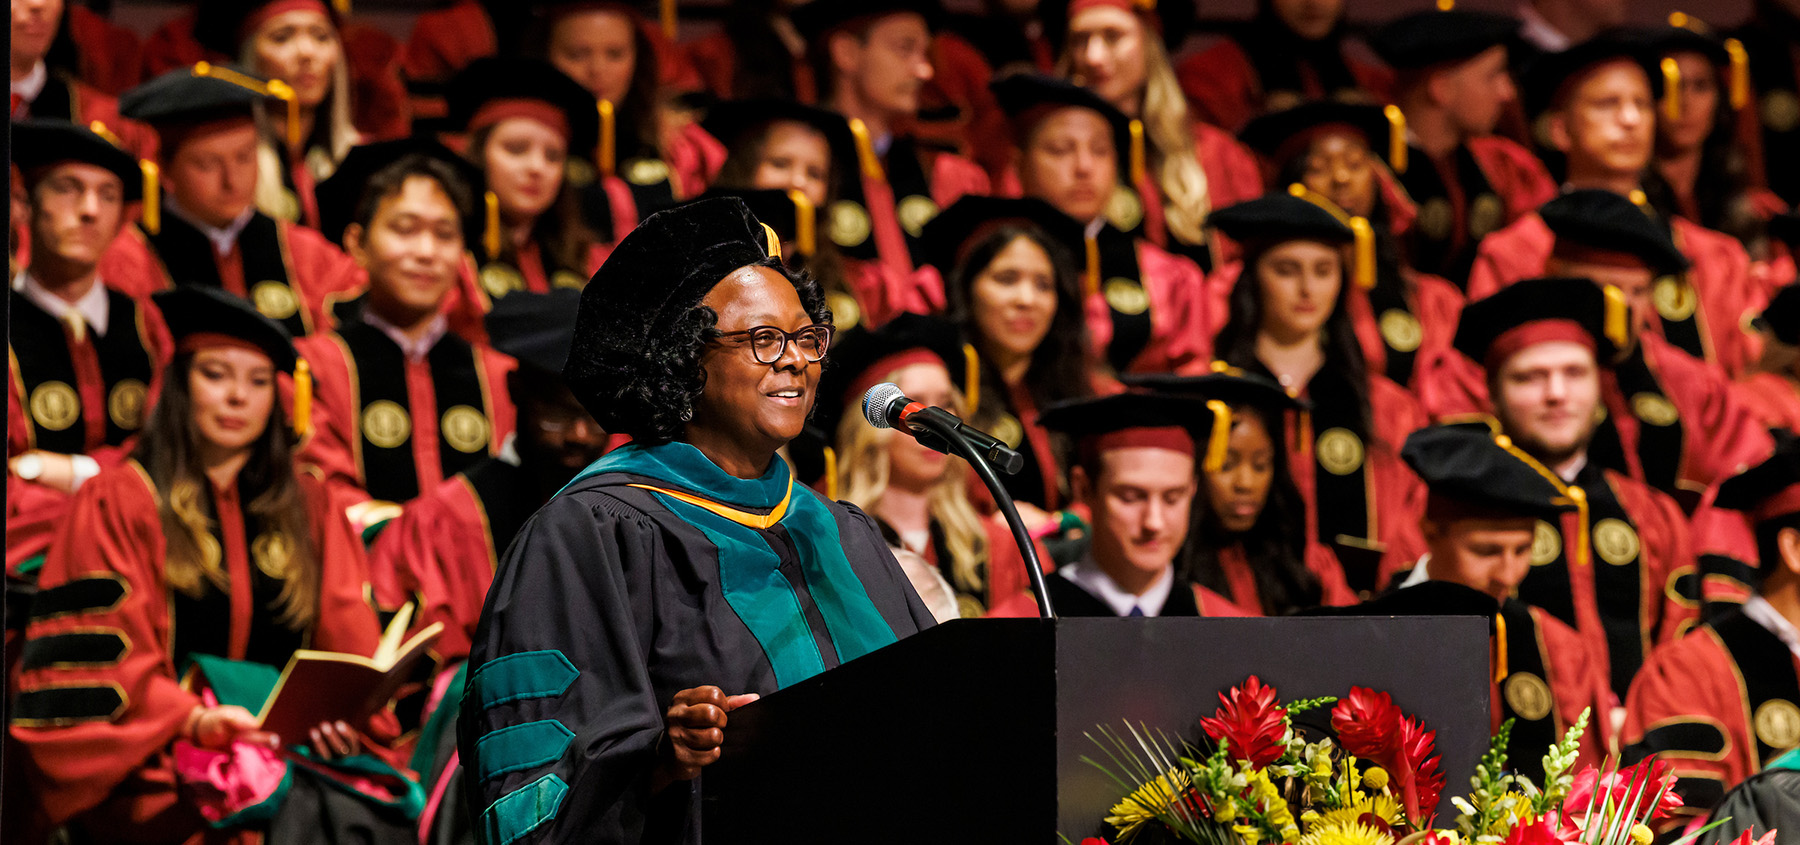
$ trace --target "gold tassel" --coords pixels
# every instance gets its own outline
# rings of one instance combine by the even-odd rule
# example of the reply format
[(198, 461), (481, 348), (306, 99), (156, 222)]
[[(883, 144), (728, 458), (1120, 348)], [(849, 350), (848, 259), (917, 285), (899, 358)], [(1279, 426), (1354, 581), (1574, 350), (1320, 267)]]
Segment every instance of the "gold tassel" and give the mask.
[(122, 148), (124, 144), (123, 140), (109, 129), (103, 121), (95, 120), (89, 123), (88, 128), (95, 134), (99, 136), (113, 146)]
[(348, 17), (351, 13), (351, 0), (333, 0), (333, 7), (340, 17)]
[(487, 260), (496, 260), (502, 252), (502, 238), (499, 201), (497, 194), (491, 190), (484, 193), (485, 213), (485, 224), (483, 234), (483, 245)]
[(1351, 217), (1350, 224), (1354, 237), (1354, 283), (1365, 290), (1371, 289), (1375, 286), (1377, 272), (1376, 267), (1374, 231), (1369, 221), (1362, 217)]
[(1222, 469), (1226, 456), (1232, 423), (1232, 413), (1229, 406), (1222, 400), (1213, 399), (1207, 400), (1206, 405), (1213, 415), (1213, 424), (1203, 461), (1203, 470), (1207, 473), (1217, 473)]
[(1603, 324), (1603, 330), (1606, 338), (1614, 344), (1616, 349), (1622, 351), (1626, 349), (1630, 339), (1629, 304), (1624, 293), (1620, 288), (1610, 285), (1602, 285), (1605, 310)]
[(1677, 61), (1671, 57), (1665, 57), (1659, 62), (1664, 81), (1665, 90), (1663, 104), (1664, 116), (1671, 121), (1679, 120), (1681, 112), (1681, 100), (1680, 91), (1681, 77)]
[(266, 94), (282, 100), (286, 103), (287, 121), (286, 132), (289, 150), (298, 150), (301, 144), (300, 106), (295, 89), (280, 79), (271, 79), (266, 84)]
[(311, 411), (313, 388), (310, 366), (304, 357), (296, 359), (293, 376), (294, 389), (293, 406), (293, 429), (299, 437), (304, 438), (310, 434), (312, 429)]
[(854, 137), (862, 173), (865, 178), (877, 180), (885, 179), (884, 170), (875, 150), (866, 125), (861, 119), (851, 118), (848, 123), (851, 133)]
[(1723, 43), (1729, 58), (1729, 102), (1733, 110), (1741, 110), (1748, 104), (1750, 96), (1750, 83), (1747, 51), (1739, 39), (1729, 38)]
[(802, 191), (796, 188), (789, 189), (787, 193), (795, 208), (796, 249), (802, 257), (812, 256), (816, 249), (816, 209), (808, 196)]
[(1455, 5), (1454, 0), (1437, 0), (1436, 7), (1439, 11), (1445, 12), (1452, 11)]
[(1388, 156), (1391, 169), (1396, 173), (1404, 173), (1408, 165), (1408, 148), (1406, 138), (1406, 120), (1403, 112), (1397, 105), (1389, 105), (1384, 108), (1383, 112), (1388, 122), (1390, 131)]
[(1682, 28), (1688, 28), (1690, 24), (1690, 17), (1683, 12), (1679, 11), (1672, 11), (1668, 17), (1668, 22), (1671, 27)]
[(614, 175), (616, 166), (615, 131), (615, 110), (612, 102), (601, 98), (597, 103), (600, 136), (596, 153), (596, 167), (603, 176), (610, 177)]
[(1088, 235), (1085, 239), (1085, 254), (1086, 260), (1084, 274), (1084, 295), (1090, 297), (1100, 290), (1100, 252), (1096, 237)]
[(1508, 661), (1507, 627), (1503, 614), (1497, 612), (1494, 618), (1496, 628), (1495, 641), (1495, 655), (1494, 682), (1498, 683), (1504, 680), (1509, 673)]
[(1129, 126), (1130, 143), (1129, 158), (1129, 173), (1132, 183), (1129, 187), (1135, 191), (1147, 180), (1147, 170), (1145, 144), (1145, 130), (1141, 120), (1131, 119)]
[(142, 177), (142, 202), (140, 219), (144, 229), (151, 235), (160, 234), (160, 170), (154, 162), (147, 160), (139, 160)]
[(835, 501), (839, 498), (838, 489), (839, 485), (837, 461), (837, 456), (834, 448), (830, 446), (825, 446), (822, 451), (825, 477), (825, 492), (828, 500)]
[(663, 34), (672, 43), (678, 40), (678, 31), (677, 0), (660, 0), (660, 18)]
[(965, 365), (965, 385), (964, 389), (966, 408), (971, 415), (979, 407), (980, 389), (980, 364), (978, 352), (973, 344), (965, 342), (963, 346)]
[(766, 252), (769, 257), (782, 258), (781, 243), (780, 238), (773, 228), (765, 223), (761, 223), (765, 234), (766, 244), (767, 248)]
[(1577, 545), (1575, 560), (1577, 566), (1591, 566), (1589, 533), (1590, 511), (1588, 500), (1584, 490), (1571, 484), (1568, 488), (1568, 496), (1576, 504), (1578, 516)]

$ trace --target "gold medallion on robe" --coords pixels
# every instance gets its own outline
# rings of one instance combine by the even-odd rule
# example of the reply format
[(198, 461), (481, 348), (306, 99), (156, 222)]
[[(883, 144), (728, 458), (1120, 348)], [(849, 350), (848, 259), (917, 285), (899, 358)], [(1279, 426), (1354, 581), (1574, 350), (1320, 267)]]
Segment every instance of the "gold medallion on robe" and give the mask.
[(361, 427), (365, 438), (374, 445), (381, 448), (397, 448), (407, 441), (411, 433), (411, 422), (407, 412), (391, 400), (377, 400), (364, 408), (361, 418)]
[(1145, 289), (1139, 281), (1121, 277), (1114, 277), (1107, 280), (1102, 288), (1103, 297), (1110, 307), (1123, 314), (1131, 316), (1142, 314), (1149, 309), (1149, 298)]
[(1592, 534), (1594, 550), (1607, 563), (1617, 566), (1626, 565), (1637, 559), (1640, 549), (1640, 542), (1637, 532), (1626, 522), (1612, 517), (1602, 520), (1594, 526)]
[(1783, 699), (1772, 699), (1758, 706), (1753, 718), (1754, 728), (1757, 736), (1762, 742), (1776, 749), (1785, 750), (1800, 746), (1800, 707)]
[(483, 289), (491, 298), (500, 298), (514, 292), (523, 291), (525, 287), (525, 281), (520, 271), (510, 265), (500, 262), (491, 262), (480, 269), (478, 280)]
[(1800, 98), (1794, 91), (1774, 90), (1764, 95), (1759, 105), (1763, 126), (1770, 130), (1777, 132), (1790, 132), (1800, 123)]
[(1562, 552), (1562, 538), (1560, 529), (1546, 520), (1538, 520), (1534, 527), (1533, 541), (1530, 556), (1530, 562), (1534, 567), (1547, 565), (1558, 559)]
[(281, 281), (270, 280), (259, 282), (251, 288), (251, 301), (256, 310), (264, 316), (276, 321), (283, 321), (294, 315), (298, 308), (297, 298), (288, 284)]
[(109, 393), (107, 406), (109, 416), (114, 425), (124, 430), (136, 430), (142, 427), (147, 396), (147, 388), (144, 382), (134, 379), (124, 379), (117, 383)]
[(1417, 223), (1420, 233), (1430, 240), (1444, 240), (1450, 237), (1454, 221), (1454, 213), (1449, 200), (1443, 197), (1434, 197), (1421, 204), (1417, 213)]
[(47, 381), (32, 391), (28, 404), (33, 421), (38, 427), (50, 431), (61, 431), (68, 428), (78, 419), (81, 409), (79, 397), (76, 391), (66, 383), (55, 381)]
[(571, 270), (559, 269), (552, 274), (551, 283), (554, 288), (580, 290), (584, 288), (588, 279)]
[(837, 200), (830, 206), (828, 229), (832, 241), (840, 247), (849, 248), (860, 246), (869, 238), (872, 230), (872, 224), (867, 210), (854, 200)]
[(896, 208), (896, 216), (903, 229), (910, 237), (917, 238), (921, 236), (924, 228), (939, 212), (939, 207), (931, 198), (923, 195), (910, 195), (900, 200)]
[(1653, 286), (1652, 293), (1653, 302), (1658, 314), (1665, 320), (1676, 322), (1683, 321), (1693, 316), (1697, 308), (1698, 302), (1697, 294), (1690, 283), (1678, 276), (1671, 275), (1658, 278)]
[(1477, 238), (1483, 237), (1500, 228), (1504, 222), (1504, 205), (1499, 197), (1491, 193), (1483, 193), (1475, 198), (1470, 204), (1467, 223), (1470, 234)]
[(1634, 394), (1630, 399), (1634, 415), (1647, 424), (1663, 427), (1675, 424), (1679, 419), (1679, 413), (1671, 401), (1662, 395), (1646, 392)]
[(251, 557), (257, 569), (270, 578), (279, 580), (287, 577), (292, 550), (291, 543), (285, 534), (277, 531), (260, 534), (251, 544)]
[(1348, 475), (1361, 467), (1365, 457), (1365, 449), (1363, 443), (1353, 432), (1343, 428), (1332, 428), (1321, 433), (1316, 442), (1315, 451), (1319, 465), (1335, 475)]
[(837, 330), (841, 332), (853, 329), (859, 325), (861, 317), (860, 305), (854, 297), (847, 292), (833, 290), (826, 293), (826, 303), (832, 315), (832, 321)]
[(1519, 717), (1531, 721), (1541, 720), (1549, 716), (1553, 708), (1553, 698), (1546, 682), (1537, 675), (1527, 672), (1516, 672), (1508, 675), (1504, 683), (1504, 694), (1507, 704)]
[(1108, 222), (1121, 231), (1131, 231), (1142, 223), (1145, 213), (1144, 205), (1136, 191), (1124, 185), (1116, 185), (1105, 206), (1103, 214)]
[(490, 433), (489, 421), (480, 410), (466, 405), (456, 405), (447, 410), (441, 418), (441, 429), (446, 443), (458, 451), (465, 453), (473, 453), (483, 450), (488, 444)]
[(661, 159), (643, 158), (627, 162), (624, 175), (627, 181), (635, 185), (646, 186), (658, 184), (668, 180), (671, 173), (669, 166)]
[(565, 162), (565, 179), (572, 187), (583, 188), (593, 183), (599, 174), (594, 165), (584, 159), (572, 158)]
[(1383, 312), (1378, 321), (1378, 329), (1388, 347), (1402, 353), (1408, 353), (1416, 351), (1422, 343), (1422, 328), (1417, 318), (1412, 314), (1402, 309), (1394, 308)]

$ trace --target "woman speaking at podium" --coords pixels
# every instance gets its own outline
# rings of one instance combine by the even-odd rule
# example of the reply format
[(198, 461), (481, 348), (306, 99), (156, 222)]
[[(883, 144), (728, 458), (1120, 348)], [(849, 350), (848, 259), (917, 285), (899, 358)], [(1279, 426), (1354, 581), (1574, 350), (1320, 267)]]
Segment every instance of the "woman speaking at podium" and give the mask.
[(869, 516), (853, 506), (827, 502), (795, 479), (777, 450), (802, 431), (831, 339), (830, 314), (813, 279), (783, 269), (776, 240), (738, 198), (694, 202), (650, 217), (620, 243), (584, 291), (564, 378), (605, 429), (634, 439), (582, 472), (526, 524), (498, 567), (473, 647), (459, 728), (459, 745), (472, 820), (486, 843), (678, 843), (699, 841), (699, 774), (730, 735), (729, 711), (933, 624)]

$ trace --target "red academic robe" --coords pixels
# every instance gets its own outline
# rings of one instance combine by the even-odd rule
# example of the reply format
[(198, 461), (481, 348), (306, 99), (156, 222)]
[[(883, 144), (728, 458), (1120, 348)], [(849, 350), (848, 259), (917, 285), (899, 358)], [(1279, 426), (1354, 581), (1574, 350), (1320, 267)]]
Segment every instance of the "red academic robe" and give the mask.
[[(879, 177), (860, 172), (861, 203), (867, 225), (854, 232), (834, 233), (834, 238), (841, 234), (845, 237), (837, 242), (850, 258), (878, 259), (899, 275), (911, 276), (915, 267), (911, 252), (912, 242), (937, 210), (948, 207), (964, 195), (987, 195), (991, 187), (987, 172), (974, 162), (953, 154), (919, 149), (908, 139), (896, 139)], [(920, 214), (912, 209), (924, 207), (920, 200), (930, 203), (929, 214)], [(903, 224), (899, 206), (907, 205), (909, 219)], [(853, 199), (844, 199), (837, 204), (857, 202)]]
[(173, 214), (164, 214), (160, 231), (152, 236), (139, 225), (127, 226), (103, 254), (99, 270), (105, 278), (121, 280), (120, 289), (135, 297), (145, 298), (155, 292), (172, 289), (176, 282), (216, 285), (253, 303), (264, 316), (281, 323), (296, 337), (308, 335), (330, 324), (326, 314), (330, 300), (360, 286), (364, 277), (354, 260), (314, 230), (256, 212), (227, 255), (218, 255), (209, 238)]
[[(923, 265), (912, 275), (901, 274), (890, 265), (880, 261), (842, 258), (846, 282), (857, 303), (860, 318), (853, 323), (868, 326), (879, 326), (901, 313), (938, 314), (944, 310), (942, 279), (937, 276), (935, 268)], [(848, 328), (841, 314), (835, 314), (840, 331)]]
[(299, 459), (319, 467), (330, 487), (348, 503), (370, 499), (402, 504), (436, 488), (442, 480), (497, 453), (515, 425), (515, 408), (505, 386), (516, 361), (484, 344), (470, 343), (454, 333), (446, 333), (422, 360), (407, 360), (388, 336), (361, 320), (350, 320), (333, 331), (303, 338), (295, 345), (311, 365), (314, 383), (313, 434), (302, 444)]
[[(173, 355), (173, 342), (156, 306), (109, 289), (108, 332), (99, 338), (89, 329), (78, 340), (70, 329), (17, 292), (10, 292), (8, 415), (8, 458), (34, 449), (93, 457), (102, 468), (119, 464), (130, 451), (159, 391), (161, 372)], [(58, 490), (7, 473), (6, 572), (18, 575), (18, 566), (46, 551), (69, 506), (70, 497)]]
[(1780, 428), (1800, 433), (1800, 384), (1793, 379), (1776, 373), (1760, 372), (1745, 376), (1731, 386), (1735, 395), (1765, 427)]
[(1387, 307), (1378, 309), (1372, 298), (1385, 292), (1355, 288), (1349, 301), (1352, 322), (1369, 371), (1383, 373), (1404, 387), (1412, 387), (1433, 355), (1450, 348), (1464, 301), (1456, 287), (1441, 277), (1413, 271), (1403, 267), (1400, 274), (1404, 279), (1402, 299), (1405, 309)]
[[(942, 562), (949, 550), (940, 550), (938, 543), (929, 543), (924, 549), (915, 551), (931, 565), (938, 567), (956, 595), (963, 617), (987, 615), (989, 610), (1024, 595), (1035, 609), (1035, 601), (1030, 591), (1030, 580), (1025, 561), (1009, 528), (999, 516), (991, 515), (981, 520), (989, 554), (982, 574), (985, 580), (985, 589), (978, 594), (966, 594), (958, 590), (949, 565)], [(1053, 560), (1040, 542), (1034, 546), (1045, 575), (1053, 570)]]
[[(1323, 90), (1315, 83), (1305, 91), (1266, 91), (1244, 47), (1231, 38), (1221, 38), (1210, 46), (1179, 61), (1176, 66), (1176, 74), (1190, 107), (1199, 119), (1234, 132), (1253, 118), (1267, 111), (1290, 107), (1304, 100), (1327, 99), (1340, 93)], [(1393, 76), (1387, 69), (1345, 57), (1345, 62), (1357, 84), (1372, 102), (1389, 102)]]
[[(1756, 348), (1742, 327), (1744, 318), (1757, 305), (1757, 290), (1751, 278), (1748, 254), (1736, 239), (1677, 217), (1670, 220), (1675, 245), (1693, 262), (1685, 288), (1670, 286), (1668, 295), (1657, 293), (1658, 305), (1651, 314), (1638, 315), (1651, 329), (1723, 368), (1732, 377), (1754, 365)], [(1467, 290), (1469, 301), (1479, 300), (1514, 282), (1543, 275), (1554, 243), (1554, 234), (1534, 212), (1482, 240), (1470, 273)], [(1688, 332), (1694, 335), (1690, 341), (1681, 340)]]
[[(46, 656), (26, 659), (17, 675), (10, 733), (31, 771), (30, 784), (50, 825), (71, 824), (97, 841), (168, 841), (197, 836), (206, 822), (177, 790), (170, 748), (201, 697), (180, 683), (178, 660), (199, 651), (281, 665), (296, 646), (371, 655), (378, 640), (377, 618), (362, 597), (368, 578), (360, 543), (314, 479), (301, 475), (321, 572), (321, 593), (312, 627), (292, 633), (255, 604), (272, 599), (280, 581), (260, 577), (253, 526), (234, 487), (211, 489), (224, 567), (233, 587), (190, 600), (163, 580), (165, 537), (149, 476), (134, 462), (108, 469), (83, 487), (42, 571), (37, 609), (26, 633)], [(391, 715), (360, 728), (393, 738)], [(283, 737), (288, 744), (304, 744), (305, 737)]]
[(988, 86), (994, 73), (981, 52), (958, 34), (940, 30), (933, 36), (931, 53), (934, 75), (921, 92), (921, 114), (954, 109), (955, 115), (948, 120), (934, 121), (919, 119), (912, 122), (910, 130), (915, 137), (936, 141), (969, 157), (991, 175), (998, 174), (1010, 163), (1010, 152), (1005, 144), (991, 143), (991, 139), (1008, 137), (1009, 122)]
[[(1259, 197), (1264, 193), (1262, 172), (1255, 154), (1228, 133), (1210, 124), (1196, 120), (1191, 125), (1196, 141), (1196, 154), (1207, 179), (1207, 197), (1210, 208), (1220, 209)], [(1169, 250), (1171, 241), (1166, 224), (1165, 199), (1157, 185), (1153, 171), (1135, 187), (1143, 208), (1143, 235), (1158, 246)], [(1203, 248), (1177, 242), (1175, 247), (1184, 252)], [(1224, 250), (1220, 260), (1235, 258), (1234, 250)]]
[[(1244, 610), (1246, 615), (1257, 616), (1267, 615), (1256, 582), (1254, 573), (1245, 556), (1241, 542), (1219, 550), (1218, 562), (1227, 582), (1229, 599), (1234, 606)], [(1330, 549), (1315, 542), (1307, 541), (1304, 562), (1307, 570), (1319, 579), (1321, 590), (1320, 600), (1323, 606), (1341, 607), (1357, 604), (1359, 599), (1346, 583), (1341, 566)]]
[(503, 260), (491, 261), (483, 265), (477, 277), (482, 289), (489, 297), (497, 299), (514, 292), (546, 293), (553, 288), (565, 288), (582, 289), (610, 252), (610, 247), (598, 245), (591, 247), (584, 262), (577, 268), (564, 267), (547, 257), (535, 239), (516, 251), (515, 260), (508, 262)]
[(1464, 284), (1479, 241), (1487, 235), (1533, 211), (1557, 195), (1557, 187), (1540, 160), (1522, 145), (1498, 136), (1473, 137), (1444, 157), (1431, 157), (1415, 146), (1410, 151), (1412, 165), (1396, 177), (1420, 211), (1420, 225), (1409, 234), (1410, 260), (1418, 268)]
[(13, 120), (36, 118), (66, 120), (85, 127), (97, 122), (118, 138), (122, 148), (139, 158), (154, 160), (158, 150), (158, 139), (155, 132), (146, 125), (120, 116), (117, 98), (84, 81), (52, 69), (35, 99), (14, 104), (10, 113)]
[(1696, 511), (1690, 518), (1691, 533), (1698, 560), (1697, 587), (1690, 582), (1681, 585), (1683, 594), (1699, 596), (1703, 618), (1717, 618), (1722, 612), (1742, 606), (1753, 594), (1761, 579), (1758, 569), (1759, 555), (1752, 525), (1743, 512), (1715, 507), (1709, 503)]
[(1675, 765), (1676, 791), (1684, 798), (1683, 818), (1704, 814), (1731, 788), (1800, 743), (1795, 715), (1800, 699), (1800, 659), (1775, 635), (1739, 611), (1703, 626), (1687, 637), (1656, 650), (1631, 685), (1623, 736), (1628, 760), (1655, 752)]
[[(679, 45), (685, 62), (691, 66), (702, 81), (705, 89), (721, 100), (740, 99), (753, 96), (758, 92), (735, 92), (734, 81), (737, 65), (735, 46), (727, 32), (718, 32)], [(803, 56), (794, 56), (790, 66), (796, 101), (804, 103), (816, 103), (818, 95), (811, 69)]]
[(1608, 752), (1610, 735), (1610, 712), (1617, 702), (1607, 684), (1604, 670), (1576, 631), (1545, 611), (1512, 599), (1502, 605), (1500, 618), (1506, 647), (1504, 662), (1495, 654), (1496, 670), (1505, 674), (1491, 684), (1492, 729), (1496, 731), (1507, 718), (1515, 720), (1508, 749), (1511, 766), (1536, 780), (1542, 780), (1542, 757), (1580, 718), (1583, 710), (1590, 710), (1589, 728), (1579, 741), (1576, 767), (1601, 764)]
[(139, 82), (141, 44), (136, 34), (129, 28), (114, 24), (98, 13), (82, 5), (71, 3), (66, 5), (69, 32), (79, 51), (80, 78), (109, 95), (118, 96)]
[[(1144, 239), (1134, 239), (1110, 229), (1100, 236), (1100, 286), (1088, 292), (1084, 307), (1093, 360), (1107, 362), (1118, 372), (1143, 373), (1206, 373), (1211, 357), (1211, 335), (1204, 330), (1213, 322), (1202, 273), (1189, 259), (1170, 254)], [(1109, 255), (1114, 249), (1127, 255)]]

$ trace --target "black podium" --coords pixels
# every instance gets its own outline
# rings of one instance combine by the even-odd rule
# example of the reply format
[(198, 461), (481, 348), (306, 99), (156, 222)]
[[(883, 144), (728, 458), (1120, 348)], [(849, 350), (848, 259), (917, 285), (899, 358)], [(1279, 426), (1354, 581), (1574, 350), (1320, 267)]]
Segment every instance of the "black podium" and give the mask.
[[(722, 755), (702, 776), (703, 834), (706, 843), (1049, 843), (1103, 833), (1101, 820), (1122, 791), (1081, 757), (1106, 758), (1087, 736), (1102, 724), (1118, 730), (1126, 719), (1193, 740), (1201, 735), (1196, 720), (1215, 712), (1218, 693), (1254, 674), (1277, 688), (1283, 701), (1346, 693), (1353, 684), (1389, 692), (1402, 709), (1434, 731), (1447, 781), (1439, 822), (1455, 814), (1446, 797), (1463, 793), (1489, 738), (1488, 625), (1478, 617), (1347, 617), (1343, 618), (960, 620), (941, 625), (734, 711)], [(1328, 725), (1328, 709), (1297, 717), (1300, 724)]]

